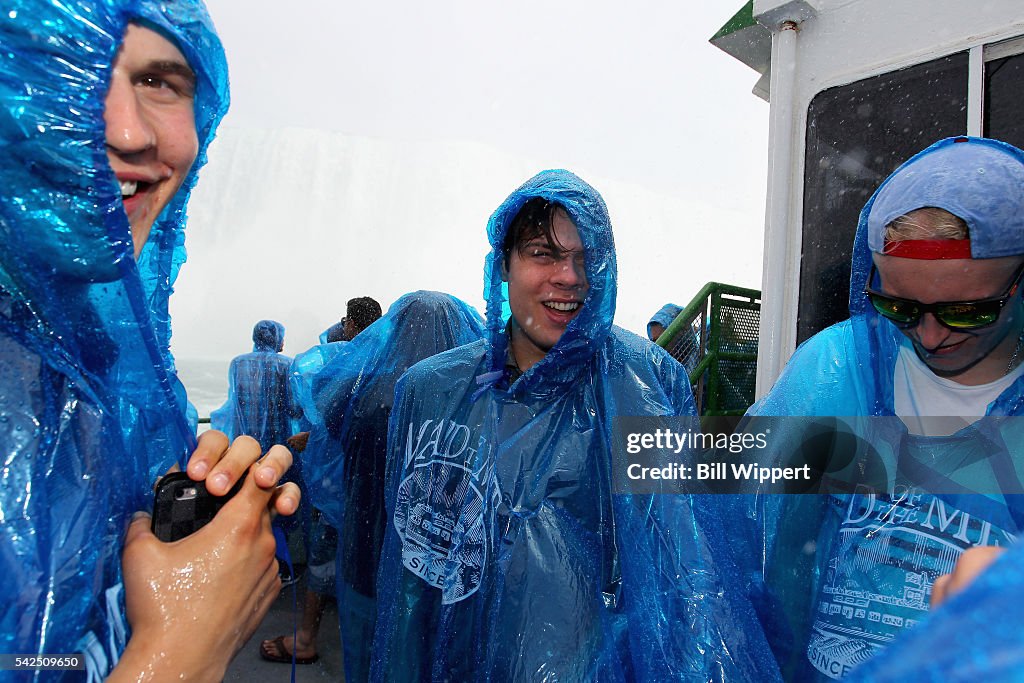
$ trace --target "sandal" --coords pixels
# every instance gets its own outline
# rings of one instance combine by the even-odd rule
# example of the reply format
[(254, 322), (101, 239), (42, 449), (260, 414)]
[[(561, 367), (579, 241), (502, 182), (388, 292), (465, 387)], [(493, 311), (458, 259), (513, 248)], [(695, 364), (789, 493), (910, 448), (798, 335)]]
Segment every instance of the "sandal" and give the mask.
[[(266, 661), (280, 663), (291, 664), (293, 660), (293, 656), (284, 645), (284, 640), (285, 636), (281, 635), (271, 640), (262, 641), (259, 648), (260, 657)], [(319, 658), (318, 653), (308, 657), (295, 657), (295, 663), (298, 665), (308, 665), (316, 663)]]

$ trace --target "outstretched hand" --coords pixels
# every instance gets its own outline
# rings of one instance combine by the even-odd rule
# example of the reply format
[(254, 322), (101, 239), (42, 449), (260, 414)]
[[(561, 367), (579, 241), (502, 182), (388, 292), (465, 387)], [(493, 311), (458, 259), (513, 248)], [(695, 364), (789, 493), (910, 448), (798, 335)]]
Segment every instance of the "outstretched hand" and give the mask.
[(238, 494), (228, 501), (211, 522), (183, 540), (164, 544), (151, 533), (149, 515), (139, 512), (127, 531), (123, 562), (127, 614), (133, 635), (117, 667), (108, 680), (221, 680), (232, 657), (246, 643), (280, 592), (271, 522), (272, 512), (289, 515), (297, 509), (301, 495), (292, 482), (278, 487), (277, 482), (291, 464), (291, 454), (284, 447), (274, 446), (261, 460), (259, 444), (249, 437), (239, 437), (228, 449), (226, 437), (218, 432), (204, 433), (186, 471), (195, 479), (206, 477), (208, 490), (219, 496), (227, 492), (239, 478), (250, 472)]

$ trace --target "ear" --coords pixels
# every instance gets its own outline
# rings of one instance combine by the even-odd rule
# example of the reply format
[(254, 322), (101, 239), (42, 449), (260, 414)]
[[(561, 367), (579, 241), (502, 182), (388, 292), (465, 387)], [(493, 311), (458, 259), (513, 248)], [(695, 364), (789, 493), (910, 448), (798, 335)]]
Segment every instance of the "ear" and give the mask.
[(501, 277), (503, 282), (508, 282), (508, 277), (507, 256), (503, 256), (501, 259)]

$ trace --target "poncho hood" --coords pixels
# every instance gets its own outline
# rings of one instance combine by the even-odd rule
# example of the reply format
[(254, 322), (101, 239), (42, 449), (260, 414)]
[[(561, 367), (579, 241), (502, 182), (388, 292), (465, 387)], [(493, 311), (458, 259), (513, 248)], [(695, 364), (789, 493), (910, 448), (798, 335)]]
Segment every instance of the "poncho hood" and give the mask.
[(285, 333), (285, 328), (281, 323), (271, 320), (262, 320), (255, 325), (253, 332), (253, 352), (271, 352), (275, 353), (281, 350), (283, 346)]
[(510, 224), (524, 204), (533, 198), (543, 198), (562, 207), (569, 215), (576, 227), (585, 250), (585, 269), (589, 288), (580, 313), (572, 320), (559, 340), (548, 352), (545, 358), (532, 367), (516, 384), (515, 392), (545, 393), (574, 380), (608, 337), (615, 311), (617, 269), (611, 223), (605, 202), (596, 190), (571, 172), (564, 170), (548, 170), (537, 174), (512, 193), (491, 216), (487, 228), (490, 251), (485, 260), (486, 335), (488, 339), (487, 364), (493, 373), (504, 370), (508, 345), (506, 325), (511, 314), (508, 302), (508, 285), (503, 280), (503, 246)]
[[(217, 125), (228, 107), (227, 70), (224, 53), (204, 6), (197, 0), (81, 0), (69, 3), (43, 3), (19, 0), (5, 10), (0, 36), (4, 48), (0, 57), (0, 177), (6, 190), (0, 208), (0, 288), (17, 311), (16, 335), (50, 362), (63, 365), (70, 375), (84, 371), (90, 380), (84, 383), (105, 403), (115, 394), (137, 406), (145, 406), (151, 424), (178, 420), (185, 410), (181, 390), (173, 376), (168, 299), (184, 256), (185, 207)], [(196, 74), (195, 119), (199, 144), (198, 156), (183, 184), (156, 221), (137, 264), (133, 256), (133, 244), (118, 185), (108, 162), (105, 138), (104, 101), (121, 37), (131, 21), (163, 34), (180, 48)], [(187, 427), (179, 426), (180, 439), (188, 442)]]

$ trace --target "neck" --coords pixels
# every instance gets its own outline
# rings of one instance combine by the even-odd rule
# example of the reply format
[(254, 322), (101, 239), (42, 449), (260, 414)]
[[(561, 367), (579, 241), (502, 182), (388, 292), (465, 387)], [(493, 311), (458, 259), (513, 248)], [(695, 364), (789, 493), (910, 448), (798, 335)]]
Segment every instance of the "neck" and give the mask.
[(520, 372), (525, 373), (534, 365), (546, 356), (546, 352), (540, 349), (530, 341), (512, 317), (507, 327), (508, 331), (510, 348), (513, 358)]

